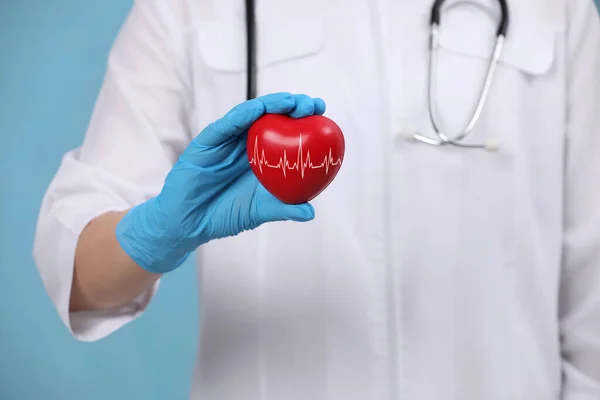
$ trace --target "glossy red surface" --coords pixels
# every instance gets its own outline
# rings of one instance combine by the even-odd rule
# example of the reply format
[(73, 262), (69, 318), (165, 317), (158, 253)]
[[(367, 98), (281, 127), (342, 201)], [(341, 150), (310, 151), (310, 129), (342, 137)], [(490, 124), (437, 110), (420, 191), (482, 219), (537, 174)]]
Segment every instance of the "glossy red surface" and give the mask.
[(324, 116), (312, 116), (296, 119), (288, 116), (276, 114), (266, 114), (254, 123), (248, 131), (247, 154), (253, 172), (264, 187), (277, 198), (285, 203), (296, 204), (307, 202), (315, 198), (334, 180), (342, 165), (345, 149), (345, 140), (340, 127), (330, 119)]

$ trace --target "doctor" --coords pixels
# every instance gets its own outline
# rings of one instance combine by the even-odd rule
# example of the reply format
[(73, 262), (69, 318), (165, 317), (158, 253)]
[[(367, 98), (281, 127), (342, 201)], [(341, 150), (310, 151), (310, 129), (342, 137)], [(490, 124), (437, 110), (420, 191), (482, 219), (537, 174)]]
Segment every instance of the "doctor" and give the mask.
[[(483, 400), (598, 400), (600, 395), (600, 23), (592, 0), (509, 1), (506, 35), (484, 105), (471, 132), (460, 144), (485, 144), (480, 148), (427, 144), (414, 138), (454, 138), (470, 123), (495, 44), (502, 13), (497, 0), (447, 1), (439, 15), (439, 46), (433, 50), (433, 107), (429, 108), (431, 1), (267, 0), (256, 2), (256, 98), (247, 101), (246, 12), (242, 1), (137, 0), (113, 47), (105, 80), (82, 146), (67, 153), (43, 200), (35, 241), (34, 256), (49, 294), (66, 326), (79, 341), (98, 341), (141, 315), (155, 294), (161, 279), (197, 249), (201, 315), (200, 347), (191, 398), (207, 400)], [(245, 134), (250, 124), (265, 113), (288, 114), (295, 118), (324, 113), (342, 127), (346, 140), (345, 162), (333, 184), (310, 204), (286, 205), (274, 199), (255, 179), (245, 158)]]

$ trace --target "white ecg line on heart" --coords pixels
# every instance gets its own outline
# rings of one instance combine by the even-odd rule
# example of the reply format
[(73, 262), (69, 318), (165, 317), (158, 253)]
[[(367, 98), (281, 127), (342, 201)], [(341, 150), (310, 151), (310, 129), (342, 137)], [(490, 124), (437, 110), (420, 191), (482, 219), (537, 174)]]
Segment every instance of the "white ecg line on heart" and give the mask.
[(287, 175), (287, 170), (299, 170), (302, 178), (304, 178), (306, 169), (325, 169), (325, 174), (328, 174), (330, 167), (337, 165), (341, 163), (341, 158), (334, 159), (332, 155), (332, 150), (330, 147), (329, 152), (322, 162), (316, 165), (312, 163), (310, 156), (310, 151), (306, 151), (306, 158), (304, 158), (302, 142), (302, 136), (300, 135), (297, 155), (296, 160), (291, 165), (287, 155), (287, 151), (283, 150), (283, 155), (276, 164), (270, 164), (267, 160), (264, 151), (264, 149), (259, 152), (258, 145), (258, 138), (255, 138), (253, 156), (249, 163), (258, 166), (260, 172), (263, 173), (263, 167), (277, 169), (281, 169), (285, 178)]

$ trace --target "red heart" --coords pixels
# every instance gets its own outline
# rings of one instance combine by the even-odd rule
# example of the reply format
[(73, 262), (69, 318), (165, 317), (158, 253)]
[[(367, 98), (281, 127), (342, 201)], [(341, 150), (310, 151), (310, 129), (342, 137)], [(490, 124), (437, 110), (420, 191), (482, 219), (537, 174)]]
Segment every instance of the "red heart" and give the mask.
[(285, 115), (275, 114), (266, 114), (257, 120), (249, 129), (247, 143), (247, 154), (252, 170), (261, 184), (272, 194), (284, 203), (298, 204), (310, 201), (320, 194), (334, 179), (342, 165), (345, 149), (345, 143), (343, 133), (337, 124), (327, 117), (316, 115), (296, 119)]

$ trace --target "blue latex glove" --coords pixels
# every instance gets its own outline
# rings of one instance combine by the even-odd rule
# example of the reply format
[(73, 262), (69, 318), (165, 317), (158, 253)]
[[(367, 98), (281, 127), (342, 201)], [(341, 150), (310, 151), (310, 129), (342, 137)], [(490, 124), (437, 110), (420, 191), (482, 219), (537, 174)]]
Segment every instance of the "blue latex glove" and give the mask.
[(278, 221), (308, 221), (314, 219), (314, 210), (310, 204), (290, 205), (283, 203), (270, 194), (258, 181), (252, 172), (246, 154), (247, 129), (265, 113), (287, 114), (296, 118), (325, 113), (324, 100), (311, 98), (305, 95), (294, 95), (287, 93), (276, 93), (250, 100), (236, 106), (223, 117), (207, 126), (186, 148), (168, 175), (161, 191), (157, 196), (131, 209), (118, 224), (116, 231), (117, 239), (127, 254), (142, 268), (155, 273), (165, 273), (176, 268), (199, 246), (212, 240), (237, 235), (244, 231), (254, 229), (264, 223)]

